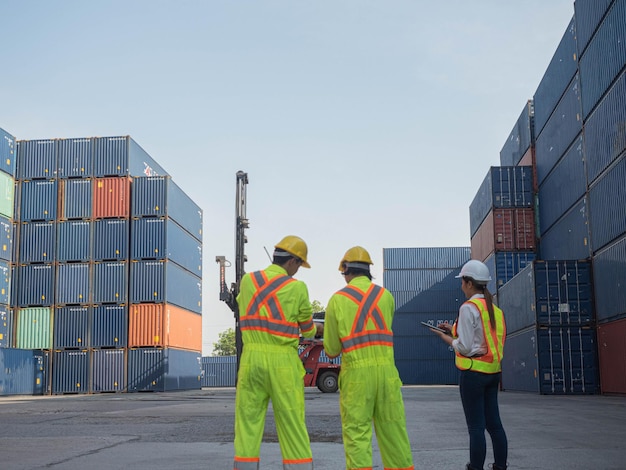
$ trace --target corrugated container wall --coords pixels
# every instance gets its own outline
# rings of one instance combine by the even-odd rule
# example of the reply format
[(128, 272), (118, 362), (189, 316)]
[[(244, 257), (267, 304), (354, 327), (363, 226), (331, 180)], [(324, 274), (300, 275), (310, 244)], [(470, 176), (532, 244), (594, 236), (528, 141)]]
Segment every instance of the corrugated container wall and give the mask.
[(93, 221), (93, 261), (121, 261), (129, 259), (129, 244), (130, 222), (128, 219), (102, 219)]
[(93, 218), (111, 218), (115, 217), (122, 218), (128, 218), (130, 211), (130, 195), (131, 179), (127, 177), (112, 177), (108, 178), (97, 178), (93, 180)]
[(22, 349), (37, 349), (48, 350), (52, 349), (52, 307), (35, 307), (31, 308), (21, 308), (16, 311), (16, 324), (15, 347)]
[(533, 126), (534, 112), (533, 101), (529, 100), (523, 109), (518, 119), (507, 140), (504, 144), (500, 152), (500, 166), (517, 166), (521, 160), (533, 143), (534, 138), (533, 131)]
[(51, 221), (57, 219), (57, 180), (33, 180), (31, 181), (21, 181), (19, 184), (20, 189), (19, 206), (19, 216), (17, 219), (23, 221)]
[(202, 241), (202, 209), (190, 199), (170, 177), (152, 177), (150, 178), (136, 178), (133, 183), (132, 212), (132, 217), (145, 217), (149, 216), (160, 217), (169, 217), (199, 241)]
[(128, 392), (153, 391), (166, 391), (200, 389), (201, 385), (201, 355), (197, 352), (172, 349), (134, 348), (128, 350)]
[(88, 262), (86, 263), (58, 263), (56, 277), (56, 293), (55, 304), (60, 305), (81, 305), (91, 303), (91, 294), (93, 290), (91, 271), (92, 264)]
[(536, 254), (532, 252), (507, 252), (503, 251), (493, 253), (484, 260), (485, 265), (489, 268), (492, 280), (488, 283), (487, 287), (491, 293), (495, 293), (536, 258)]
[(57, 241), (56, 260), (60, 262), (75, 261), (90, 261), (92, 254), (91, 246), (92, 236), (92, 222), (88, 221), (59, 221), (57, 228)]
[(6, 305), (0, 305), (0, 348), (8, 348), (13, 347), (14, 314), (13, 310)]
[(99, 137), (94, 139), (94, 177), (125, 176), (137, 177), (167, 175), (164, 169), (129, 136), (118, 136), (114, 137)]
[(601, 389), (603, 393), (610, 394), (626, 394), (626, 340), (626, 319), (621, 319), (606, 323), (598, 326), (597, 332), (600, 379)]
[(236, 383), (236, 372), (237, 356), (207, 356), (201, 358), (202, 372), (202, 387), (234, 387)]
[(122, 349), (95, 349), (91, 351), (92, 362), (91, 375), (91, 385), (90, 390), (92, 393), (115, 392), (123, 392), (126, 388), (126, 351)]
[(54, 266), (49, 264), (44, 265), (32, 264), (22, 265), (17, 267), (17, 279), (13, 280), (21, 286), (17, 290), (17, 307), (40, 306), (51, 306), (54, 302)]
[(90, 352), (87, 350), (56, 350), (53, 355), (52, 394), (76, 393), (83, 394), (89, 392), (90, 360)]
[(498, 208), (490, 212), (471, 239), (471, 257), (482, 261), (495, 251), (535, 251), (535, 218), (533, 209), (504, 209)]
[(583, 55), (588, 44), (608, 9), (613, 0), (576, 0), (574, 3), (576, 26), (576, 33), (577, 47), (579, 58)]
[(14, 213), (14, 206), (15, 202), (16, 186), (14, 178), (10, 175), (4, 172), (0, 171), (0, 215), (13, 219)]
[(90, 138), (76, 138), (72, 139), (58, 139), (58, 163), (57, 176), (60, 178), (88, 178), (93, 176), (93, 147), (94, 139)]
[(55, 349), (84, 349), (90, 347), (89, 340), (89, 324), (92, 306), (67, 306), (65, 307), (56, 307), (54, 312), (53, 335), (53, 344)]
[(18, 156), (17, 161), (17, 175), (19, 180), (44, 179), (49, 179), (56, 178), (56, 171), (58, 162), (57, 139), (45, 139), (43, 140), (19, 141), (17, 143)]
[(129, 324), (128, 328), (129, 334), (128, 346), (131, 348), (136, 347), (158, 347), (182, 349), (202, 352), (202, 316), (195, 313), (170, 304), (132, 304), (129, 309)]
[(12, 299), (11, 293), (12, 287), (12, 266), (9, 262), (0, 260), (0, 305), (11, 305)]
[(43, 393), (44, 374), (41, 365), (41, 353), (28, 349), (0, 348), (0, 396), (13, 395), (35, 395)]
[(93, 179), (69, 179), (69, 180), (59, 180), (59, 219), (89, 219), (92, 217), (93, 203)]
[(2, 216), (0, 216), (0, 259), (8, 261), (13, 261), (14, 245), (14, 232), (15, 234), (14, 225), (12, 220)]
[(572, 18), (545, 72), (533, 97), (534, 109), (534, 123), (535, 135), (539, 136), (561, 97), (563, 93), (575, 74), (578, 67), (576, 47), (576, 32), (574, 19)]
[(605, 322), (620, 318), (626, 317), (626, 236), (623, 236), (621, 239), (597, 252), (593, 258), (593, 265), (594, 287), (596, 295), (596, 314), (599, 322)]
[(30, 263), (52, 263), (55, 259), (55, 253), (57, 229), (55, 222), (26, 222), (19, 225), (19, 251), (18, 249), (19, 262), (23, 264)]
[(582, 105), (584, 118), (588, 116), (614, 80), (623, 69), (626, 62), (626, 0), (616, 0), (610, 8), (587, 47), (580, 60), (580, 70), (582, 89)]
[(542, 231), (538, 246), (541, 259), (550, 260), (585, 259), (591, 255), (591, 246), (589, 230), (589, 223), (588, 202), (587, 197), (583, 197), (546, 232)]
[(0, 127), (0, 171), (4, 172), (14, 178), (15, 178), (16, 150), (17, 145), (15, 137)]
[(94, 306), (92, 312), (92, 320), (90, 324), (90, 333), (91, 347), (96, 348), (123, 348), (127, 347), (128, 328), (128, 305), (103, 305), (99, 304)]
[(424, 268), (430, 269), (434, 267), (441, 269), (454, 269), (461, 265), (469, 259), (470, 253), (470, 247), (435, 247), (431, 248), (383, 248), (383, 270), (419, 269)]
[(494, 208), (531, 208), (534, 204), (533, 181), (532, 168), (526, 167), (513, 166), (511, 167), (491, 167), (479, 188), (470, 206), (470, 236), (474, 235), (490, 211)]

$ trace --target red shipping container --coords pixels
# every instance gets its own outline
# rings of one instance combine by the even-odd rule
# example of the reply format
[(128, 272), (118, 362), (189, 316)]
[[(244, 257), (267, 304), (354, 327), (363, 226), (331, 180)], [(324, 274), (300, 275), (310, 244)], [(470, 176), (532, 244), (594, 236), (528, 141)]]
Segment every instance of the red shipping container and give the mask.
[(128, 348), (139, 347), (157, 347), (183, 349), (200, 352), (202, 348), (202, 316), (198, 314), (171, 304), (163, 303), (144, 303), (129, 305)]
[(130, 213), (130, 194), (131, 178), (127, 177), (108, 177), (104, 178), (97, 178), (93, 180), (93, 218), (109, 218), (113, 217), (124, 218), (128, 218)]
[(600, 378), (600, 387), (603, 394), (626, 394), (626, 319), (621, 319), (598, 325), (597, 331), (598, 355)]
[(494, 208), (489, 213), (471, 240), (471, 258), (484, 261), (493, 251), (535, 251), (535, 235), (534, 210), (527, 208)]

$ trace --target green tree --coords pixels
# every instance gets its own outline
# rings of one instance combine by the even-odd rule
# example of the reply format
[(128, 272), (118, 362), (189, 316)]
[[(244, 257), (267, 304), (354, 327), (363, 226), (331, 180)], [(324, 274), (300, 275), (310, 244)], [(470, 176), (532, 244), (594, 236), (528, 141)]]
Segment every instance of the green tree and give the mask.
[(311, 304), (313, 309), (313, 313), (321, 312), (325, 311), (325, 306), (322, 304), (317, 300), (313, 300)]
[(229, 327), (229, 329), (218, 334), (218, 342), (213, 344), (214, 348), (212, 353), (217, 356), (229, 356), (236, 355), (235, 329)]

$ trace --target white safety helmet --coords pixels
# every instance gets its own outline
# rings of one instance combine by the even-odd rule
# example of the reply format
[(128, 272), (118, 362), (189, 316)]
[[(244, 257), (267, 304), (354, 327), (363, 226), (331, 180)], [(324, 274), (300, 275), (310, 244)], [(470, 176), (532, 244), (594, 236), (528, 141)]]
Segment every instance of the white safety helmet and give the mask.
[(486, 283), (491, 280), (491, 278), (488, 267), (483, 263), (477, 260), (471, 260), (464, 264), (459, 275), (455, 277), (458, 278), (468, 277), (478, 282), (482, 283)]

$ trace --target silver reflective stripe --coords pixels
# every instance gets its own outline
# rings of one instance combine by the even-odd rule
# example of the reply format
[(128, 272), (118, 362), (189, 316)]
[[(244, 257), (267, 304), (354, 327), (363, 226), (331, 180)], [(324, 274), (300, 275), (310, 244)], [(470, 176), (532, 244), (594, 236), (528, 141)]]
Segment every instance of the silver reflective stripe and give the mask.
[(281, 314), (275, 302), (274, 296), (273, 292), (292, 280), (292, 278), (285, 275), (276, 277), (266, 283), (260, 272), (251, 273), (255, 278), (259, 286), (259, 289), (255, 298), (248, 308), (246, 314), (249, 315), (253, 312), (257, 312), (266, 299), (269, 297), (267, 304), (272, 318), (276, 320), (282, 320)]
[(284, 335), (295, 336), (299, 336), (299, 327), (282, 322), (278, 323), (269, 321), (269, 319), (262, 317), (249, 318), (243, 317), (240, 321), (240, 327), (243, 329), (251, 328), (252, 329), (262, 329), (271, 332), (278, 333)]
[(343, 342), (343, 346), (346, 350), (361, 344), (372, 343), (378, 343), (382, 342), (387, 343), (393, 343), (393, 335), (389, 333), (367, 333), (367, 334), (349, 338)]
[(312, 460), (311, 462), (295, 463), (283, 463), (283, 470), (313, 470), (313, 465)]
[(259, 461), (252, 461), (248, 462), (240, 461), (235, 460), (233, 470), (259, 470)]
[(299, 323), (299, 326), (301, 330), (306, 331), (310, 330), (313, 327), (314, 323), (313, 321), (311, 321), (307, 322)]
[(364, 331), (366, 322), (370, 311), (374, 307), (372, 314), (377, 325), (379, 329), (383, 327), (384, 323), (378, 309), (374, 304), (374, 302), (377, 296), (381, 291), (381, 287), (374, 285), (372, 289), (365, 299), (366, 300), (360, 302), (360, 313), (358, 321), (356, 327), (356, 332)]
[(354, 299), (358, 304), (360, 304), (363, 298), (363, 293), (355, 288), (349, 287), (345, 287), (340, 291), (346, 294), (350, 297)]

